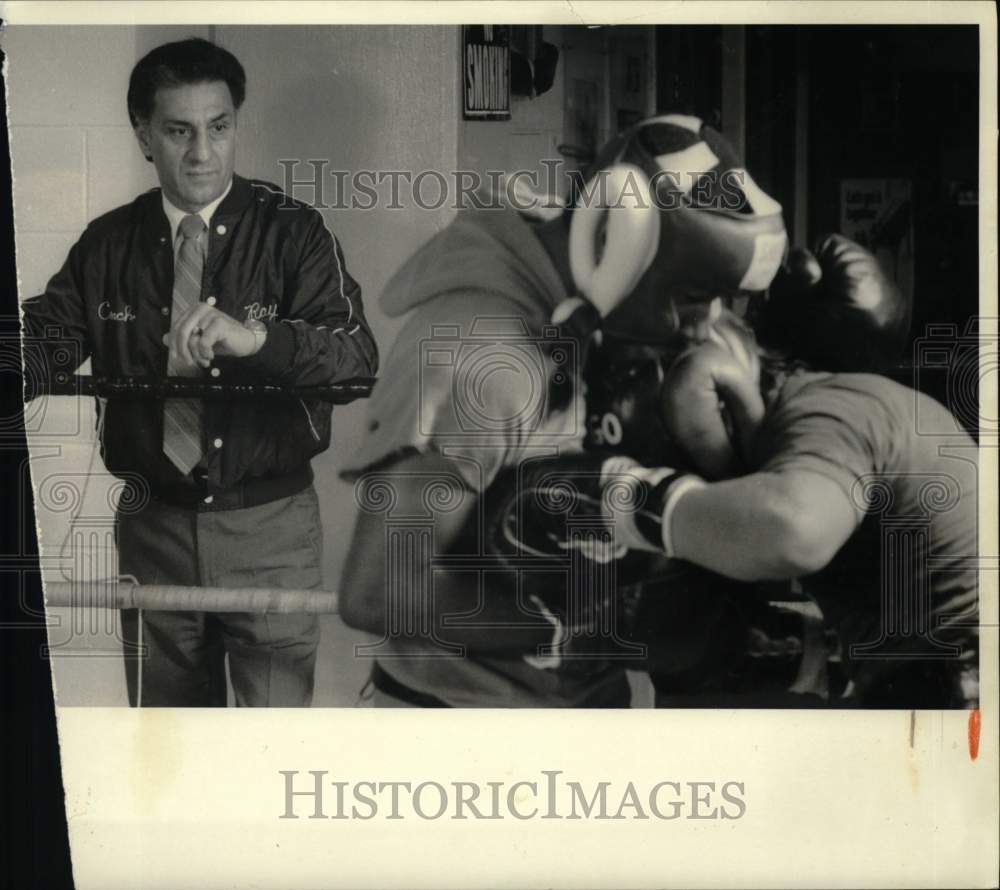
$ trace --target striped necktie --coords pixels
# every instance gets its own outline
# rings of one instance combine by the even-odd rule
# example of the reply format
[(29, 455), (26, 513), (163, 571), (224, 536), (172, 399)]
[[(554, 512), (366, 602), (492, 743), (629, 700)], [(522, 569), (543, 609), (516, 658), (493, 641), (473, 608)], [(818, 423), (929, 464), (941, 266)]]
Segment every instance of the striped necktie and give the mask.
[[(203, 453), (202, 443), (204, 403), (195, 399), (167, 399), (164, 405), (164, 436), (163, 449), (166, 455), (183, 474), (187, 475), (197, 465)], [(179, 229), (182, 239), (176, 256), (172, 306), (172, 326), (185, 313), (200, 301), (205, 255), (202, 235), (207, 227), (199, 215), (189, 214), (181, 221)], [(168, 358), (167, 374), (173, 376), (198, 376), (201, 372), (197, 366), (185, 366)]]

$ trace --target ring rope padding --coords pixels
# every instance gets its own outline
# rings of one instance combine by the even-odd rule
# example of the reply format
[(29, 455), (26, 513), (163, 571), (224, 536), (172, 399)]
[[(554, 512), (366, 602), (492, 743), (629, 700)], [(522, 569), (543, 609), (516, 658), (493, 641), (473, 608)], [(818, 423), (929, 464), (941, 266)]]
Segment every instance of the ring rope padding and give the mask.
[(145, 585), (113, 580), (44, 582), (45, 603), (50, 607), (100, 607), (112, 609), (140, 609), (160, 611), (247, 612), (261, 614), (332, 614), (338, 612), (338, 595), (330, 591), (256, 588), (231, 588), (172, 585)]

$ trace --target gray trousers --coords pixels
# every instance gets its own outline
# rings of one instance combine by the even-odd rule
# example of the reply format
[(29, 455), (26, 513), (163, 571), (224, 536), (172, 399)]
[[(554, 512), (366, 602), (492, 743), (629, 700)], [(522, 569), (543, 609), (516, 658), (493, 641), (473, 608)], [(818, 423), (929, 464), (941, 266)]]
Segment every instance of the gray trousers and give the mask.
[[(227, 698), (225, 659), (227, 655), (236, 705), (293, 707), (311, 704), (319, 625), (316, 615), (182, 612), (122, 610), (128, 700), (134, 706), (225, 707)], [(120, 574), (134, 576), (140, 584), (169, 584), (218, 587), (261, 587), (295, 589), (321, 588), (322, 538), (317, 496), (312, 486), (300, 493), (259, 506), (215, 512), (203, 512), (151, 502), (135, 514), (120, 513), (116, 519)]]

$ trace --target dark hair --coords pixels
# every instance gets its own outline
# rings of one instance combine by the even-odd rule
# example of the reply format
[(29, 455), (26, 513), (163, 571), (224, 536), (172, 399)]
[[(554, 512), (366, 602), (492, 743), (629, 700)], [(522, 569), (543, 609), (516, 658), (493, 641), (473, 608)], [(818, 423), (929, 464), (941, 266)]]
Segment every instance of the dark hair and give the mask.
[(162, 88), (213, 81), (224, 81), (228, 86), (235, 108), (239, 109), (245, 98), (246, 77), (243, 67), (232, 53), (204, 39), (194, 37), (180, 41), (164, 44), (152, 50), (135, 65), (130, 78), (127, 99), (129, 117), (133, 127), (142, 121), (148, 121), (152, 114), (157, 90)]

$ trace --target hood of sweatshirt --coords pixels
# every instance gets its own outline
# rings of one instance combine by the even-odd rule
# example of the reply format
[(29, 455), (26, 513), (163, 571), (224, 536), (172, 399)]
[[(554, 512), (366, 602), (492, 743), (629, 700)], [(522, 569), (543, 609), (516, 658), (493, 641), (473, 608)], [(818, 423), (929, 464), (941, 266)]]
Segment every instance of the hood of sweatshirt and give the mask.
[(524, 307), (526, 311), (537, 311), (539, 297), (553, 306), (566, 295), (566, 288), (549, 256), (533, 230), (535, 225), (509, 206), (460, 210), (451, 224), (433, 237), (403, 264), (387, 285), (381, 297), (381, 305), (388, 317), (398, 317), (432, 298), (458, 292), (489, 294), (506, 298)]

